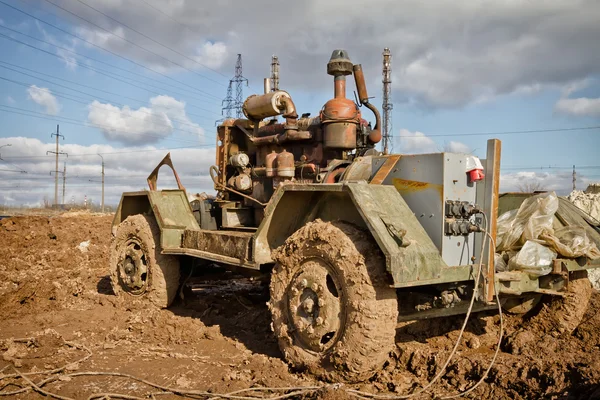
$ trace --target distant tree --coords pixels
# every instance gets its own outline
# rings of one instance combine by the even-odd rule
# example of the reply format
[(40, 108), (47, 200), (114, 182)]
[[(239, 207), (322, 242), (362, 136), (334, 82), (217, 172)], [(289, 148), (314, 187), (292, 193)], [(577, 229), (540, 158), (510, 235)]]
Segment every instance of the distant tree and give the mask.
[(541, 191), (543, 190), (543, 186), (542, 185), (539, 181), (535, 180), (530, 180), (517, 185), (517, 187), (520, 192), (527, 193), (532, 193), (537, 191)]

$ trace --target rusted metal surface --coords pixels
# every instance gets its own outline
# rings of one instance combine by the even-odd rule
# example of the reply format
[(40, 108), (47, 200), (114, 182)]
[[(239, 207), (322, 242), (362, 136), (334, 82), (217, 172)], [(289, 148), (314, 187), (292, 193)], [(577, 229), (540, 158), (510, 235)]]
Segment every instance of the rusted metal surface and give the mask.
[(382, 184), (394, 167), (402, 155), (393, 155), (391, 156), (387, 156), (385, 161), (383, 164), (375, 174), (371, 180), (369, 184), (378, 185)]
[(257, 121), (270, 117), (279, 115), (283, 112), (284, 114), (291, 115), (295, 114), (296, 112), (294, 103), (290, 101), (292, 97), (287, 92), (279, 90), (260, 95), (253, 95), (248, 97), (243, 104), (243, 112), (250, 120)]
[(368, 102), (368, 95), (364, 75), (361, 64), (358, 64), (353, 66), (354, 77), (358, 95), (359, 100), (363, 103)]
[(157, 184), (158, 174), (160, 169), (164, 164), (170, 167), (173, 173), (177, 183), (179, 189), (185, 191), (185, 187), (183, 186), (177, 173), (172, 163), (171, 156), (170, 158), (170, 151), (161, 161), (148, 177), (147, 180), (149, 187), (151, 191), (157, 191)]
[(216, 190), (220, 190), (222, 186), (225, 186), (227, 178), (226, 173), (227, 162), (229, 157), (228, 151), (229, 147), (230, 137), (230, 132), (231, 128), (227, 126), (220, 126), (217, 132), (216, 159), (216, 163), (218, 172), (214, 188)]
[(184, 230), (183, 236), (182, 247), (188, 249), (192, 249), (238, 259), (244, 262), (251, 260), (251, 249), (252, 233), (229, 231)]
[(323, 144), (325, 148), (348, 149), (348, 150), (356, 148), (356, 136), (357, 128), (361, 120), (360, 112), (355, 103), (351, 100), (346, 98), (346, 75), (352, 74), (352, 65), (346, 52), (342, 50), (336, 50), (333, 53), (327, 67), (328, 74), (334, 76), (334, 98), (326, 102), (320, 114), (320, 119), (323, 126)]

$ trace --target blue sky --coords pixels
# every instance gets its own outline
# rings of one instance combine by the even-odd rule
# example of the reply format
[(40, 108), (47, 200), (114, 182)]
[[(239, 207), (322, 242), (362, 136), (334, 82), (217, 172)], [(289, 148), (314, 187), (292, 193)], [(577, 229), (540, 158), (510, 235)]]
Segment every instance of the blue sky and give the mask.
[[(280, 60), (281, 88), (291, 93), (300, 112), (318, 113), (323, 103), (332, 97), (332, 79), (325, 74), (325, 64), (334, 48), (347, 48), (354, 63), (363, 63), (373, 103), (381, 105), (381, 50), (390, 46), (393, 56), (393, 143), (395, 152), (426, 152), (446, 149), (471, 151), (485, 157), (486, 140), (495, 136), (503, 141), (502, 190), (517, 190), (519, 184), (532, 181), (565, 194), (571, 190), (571, 165), (577, 165), (580, 190), (591, 181), (600, 181), (600, 129), (576, 130), (572, 128), (600, 126), (600, 50), (599, 5), (595, 2), (576, 1), (547, 4), (523, 1), (489, 2), (484, 9), (474, 8), (471, 2), (436, 1), (437, 7), (426, 7), (418, 2), (376, 1), (391, 8), (389, 13), (381, 14), (380, 7), (358, 10), (349, 2), (342, 2), (348, 9), (328, 21), (314, 17), (314, 10), (334, 12), (336, 4), (308, 1), (301, 10), (293, 1), (272, 9), (275, 17), (295, 10), (293, 21), (278, 26), (260, 13), (235, 25), (231, 5), (239, 5), (240, 16), (255, 13), (238, 1), (207, 2), (143, 0), (1, 0), (0, 5), (0, 145), (11, 144), (0, 149), (0, 169), (27, 170), (27, 174), (0, 170), (0, 204), (37, 204), (43, 196), (53, 198), (54, 184), (46, 177), (54, 167), (51, 132), (60, 124), (69, 177), (66, 198), (98, 197), (98, 152), (105, 154), (109, 190), (107, 202), (117, 202), (120, 191), (143, 188), (145, 176), (167, 151), (155, 150), (190, 147), (173, 151), (173, 160), (192, 190), (212, 191), (206, 173), (214, 158), (214, 122), (221, 116), (221, 106), (238, 52), (243, 54), (244, 72), (251, 85), (244, 88), (244, 97), (262, 89), (262, 78), (269, 75), (270, 54), (277, 54)], [(507, 132), (565, 129), (565, 131), (511, 134)]]

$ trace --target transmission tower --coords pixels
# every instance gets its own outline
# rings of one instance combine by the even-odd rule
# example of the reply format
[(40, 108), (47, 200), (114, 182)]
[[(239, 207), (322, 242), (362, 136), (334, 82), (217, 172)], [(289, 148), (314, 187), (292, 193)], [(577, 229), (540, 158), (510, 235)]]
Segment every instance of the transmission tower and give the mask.
[(272, 58), (271, 67), (271, 91), (275, 91), (279, 90), (279, 61), (277, 56), (273, 54)]
[(391, 53), (389, 48), (384, 48), (383, 55), (383, 73), (382, 71), (383, 79), (383, 106), (382, 104), (383, 116), (382, 132), (383, 140), (383, 150), (384, 154), (388, 154), (390, 150), (391, 137), (392, 113), (393, 105), (391, 97)]
[(242, 112), (243, 100), (243, 85), (244, 81), (248, 87), (248, 79), (243, 77), (242, 66), (242, 55), (238, 53), (235, 69), (235, 76), (232, 81), (236, 84), (236, 93), (235, 104), (236, 118), (242, 118), (243, 114)]
[(223, 118), (215, 122), (218, 124), (226, 119), (232, 118), (232, 111), (235, 107), (235, 101), (232, 95), (232, 80), (230, 80), (228, 85), (226, 98), (222, 102), (222, 112)]
[[(235, 118), (242, 118), (243, 114), (242, 112), (243, 102), (243, 88), (242, 84), (245, 82), (248, 86), (248, 79), (243, 77), (242, 64), (242, 55), (238, 53), (235, 68), (235, 76), (229, 82), (226, 98), (222, 102), (222, 114), (224, 118), (216, 121), (217, 124), (222, 121), (233, 117), (233, 112), (235, 109)], [(236, 96), (234, 100), (233, 96), (233, 86), (234, 82), (236, 87)]]

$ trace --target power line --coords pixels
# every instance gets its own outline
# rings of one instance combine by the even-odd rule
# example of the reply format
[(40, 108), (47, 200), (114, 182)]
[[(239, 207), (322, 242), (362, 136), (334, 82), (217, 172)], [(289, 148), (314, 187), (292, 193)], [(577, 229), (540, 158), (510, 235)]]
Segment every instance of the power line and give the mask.
[[(49, 26), (57, 30), (75, 38), (83, 42), (100, 49), (117, 57), (132, 63), (136, 65), (184, 86), (195, 90), (218, 100), (218, 97), (202, 90), (180, 81), (167, 75), (157, 71), (131, 59), (123, 56), (85, 39), (53, 24), (37, 17), (29, 13), (0, 0), (0, 4), (2, 4), (29, 17)], [(48, 13), (58, 18), (62, 18), (55, 13)]]
[[(81, 0), (75, 0), (82, 4), (97, 12), (106, 17), (138, 34), (167, 49), (203, 67), (216, 73), (220, 74), (219, 72), (192, 58), (176, 50), (161, 43), (147, 35), (114, 18), (95, 8), (91, 6), (85, 2)], [(224, 86), (224, 84), (222, 83), (207, 77), (204, 77), (207, 79)], [(46, 1), (58, 7), (56, 4), (49, 0), (44, 0)]]
[[(53, 121), (58, 121), (64, 123), (81, 126), (88, 127), (91, 125), (83, 124), (74, 119), (65, 117), (56, 116), (50, 117), (44, 114), (29, 110), (11, 106), (1, 105), (0, 106), (1, 107), (10, 109), (8, 110), (0, 109), (0, 111), (10, 113), (31, 117)], [(133, 135), (139, 135), (145, 137), (149, 137), (187, 143), (193, 143), (196, 141), (182, 139), (170, 138), (163, 136), (146, 133), (134, 132), (120, 129), (117, 131), (124, 133), (129, 133)], [(114, 128), (109, 126), (94, 123), (93, 126), (104, 128), (110, 130), (114, 130)]]
[(442, 137), (465, 136), (489, 136), (506, 135), (519, 134), (542, 133), (561, 132), (574, 131), (595, 130), (600, 129), (600, 126), (589, 126), (585, 127), (561, 128), (531, 130), (511, 131), (489, 132), (461, 133), (444, 134), (402, 135), (399, 137), (404, 138), (420, 138), (425, 139), (433, 137)]
[[(67, 95), (53, 89), (52, 94), (59, 97), (93, 108), (99, 109), (113, 113), (117, 113), (121, 114), (121, 110), (113, 110), (91, 104), (87, 101), (78, 100), (75, 98), (70, 98), (71, 94)], [(204, 134), (200, 135), (196, 132), (179, 128), (174, 128), (172, 125), (164, 123), (155, 119), (158, 116), (152, 113), (153, 112), (138, 109), (134, 111), (143, 113), (152, 117), (154, 123), (165, 127), (172, 128), (176, 131), (177, 130), (191, 134), (200, 136), (204, 136)], [(17, 81), (4, 77), (0, 76), (0, 80), (7, 81), (27, 88), (31, 86), (31, 83)], [(96, 96), (74, 89), (49, 81), (35, 77), (34, 78), (80, 93), (87, 95), (93, 98)], [(167, 116), (171, 120), (175, 121), (183, 125), (185, 125), (202, 128), (201, 126), (189, 122), (185, 122), (181, 120)], [(110, 100), (98, 97), (98, 99), (111, 103)], [(142, 120), (142, 118), (133, 115), (129, 115), (130, 117)], [(115, 104), (125, 108), (125, 105), (114, 102)], [(1, 65), (0, 65), (1, 68), (7, 68)], [(14, 70), (13, 71), (21, 73), (21, 72)], [(207, 128), (203, 128), (204, 131)], [(24, 74), (30, 76), (32, 75)]]
[[(127, 96), (122, 95), (118, 93), (108, 91), (83, 84), (65, 79), (41, 72), (29, 69), (25, 67), (10, 63), (0, 60), (0, 63), (10, 65), (16, 68), (20, 68), (20, 69), (44, 76), (45, 76), (65, 82), (97, 91), (109, 94), (134, 101), (143, 105), (147, 105), (147, 101), (134, 98)], [(2, 67), (37, 79), (55, 84), (54, 82), (44, 80), (44, 79), (34, 76), (28, 75), (18, 70), (13, 70), (6, 67)], [(209, 118), (209, 117), (193, 113), (186, 112), (187, 115), (196, 116), (203, 118)], [(163, 107), (169, 110), (174, 109), (171, 107)], [(102, 99), (94, 95), (89, 95), (92, 97)], [(120, 104), (110, 100), (105, 100), (118, 104)], [(173, 119), (178, 121), (183, 122), (182, 120)], [(73, 90), (69, 88), (67, 89)], [(189, 106), (188, 104), (185, 105)]]
[[(127, 77), (122, 77), (125, 79), (121, 79), (108, 71), (104, 70), (74, 61), (73, 62), (79, 67), (87, 69), (99, 74), (134, 87), (141, 89), (151, 94), (161, 95), (161, 93), (151, 91), (146, 87), (150, 87), (155, 89), (173, 93), (182, 96), (188, 97), (194, 100), (205, 102), (208, 100), (192, 97), (188, 94), (178, 92), (171, 89), (166, 89), (151, 85), (145, 82)], [(11, 37), (0, 33), (0, 37), (26, 46), (57, 58), (62, 59), (62, 57), (58, 55)], [(196, 106), (191, 105), (189, 106), (213, 113), (213, 111)], [(141, 86), (131, 83), (131, 81), (139, 83), (146, 86)], [(58, 48), (63, 49), (60, 46), (52, 45)], [(214, 104), (213, 102), (208, 104)]]
[[(190, 69), (174, 61), (140, 45), (97, 24), (71, 11), (64, 8), (50, 0), (45, 0), (45, 1), (85, 22), (94, 26), (134, 46), (158, 57), (189, 72), (220, 85), (224, 85), (224, 84)], [(122, 25), (138, 33), (140, 33), (119, 22), (113, 18), (103, 13), (81, 1), (77, 0), (79, 2)], [(175, 51), (171, 49), (171, 51)]]
[[(511, 169), (515, 170), (524, 169), (528, 170), (539, 169), (554, 169), (569, 170), (573, 167), (571, 166), (541, 166), (537, 165), (539, 166), (514, 166), (500, 167), (503, 169)], [(594, 166), (596, 165), (589, 165), (587, 166), (577, 166), (577, 169), (600, 169), (600, 165)]]
[[(33, 36), (8, 27), (0, 24), (0, 28), (2, 28), (17, 34), (45, 44), (75, 55), (107, 66), (127, 73), (133, 75), (140, 76), (139, 73), (106, 62), (80, 53), (76, 51)], [(215, 101), (213, 100), (192, 97), (188, 94), (183, 94), (168, 88), (166, 89), (161, 87), (150, 85), (146, 82), (145, 82), (129, 77), (125, 78), (162, 91), (169, 91), (183, 96), (187, 96), (192, 99), (199, 101), (205, 102)], [(52, 53), (30, 44), (8, 36), (1, 35), (6, 39), (25, 45), (31, 48), (50, 55), (57, 58), (65, 60), (64, 58), (57, 54)], [(78, 67), (86, 68), (98, 73), (103, 74), (98, 71), (102, 71), (107, 74), (111, 74), (111, 72), (97, 68), (93, 69), (89, 66), (85, 64), (81, 64), (75, 60), (74, 62)], [(177, 89), (185, 92), (197, 94), (197, 91), (188, 90), (187, 87), (183, 88), (176, 86)], [(145, 76), (144, 78), (154, 82), (163, 83), (168, 84), (156, 79)], [(113, 75), (106, 75), (109, 77), (114, 79)]]
[[(100, 154), (105, 155), (123, 154), (144, 153), (159, 151), (169, 151), (185, 149), (203, 148), (207, 148), (214, 147), (214, 143), (210, 145), (202, 145), (186, 146), (169, 148), (147, 149), (133, 150), (125, 151), (103, 152), (99, 152)], [(17, 156), (9, 157), (6, 159), (26, 159), (47, 158), (47, 156), (40, 155), (42, 156)], [(82, 157), (93, 156), (98, 154), (98, 152), (92, 153), (71, 154), (71, 158), (78, 157)]]

